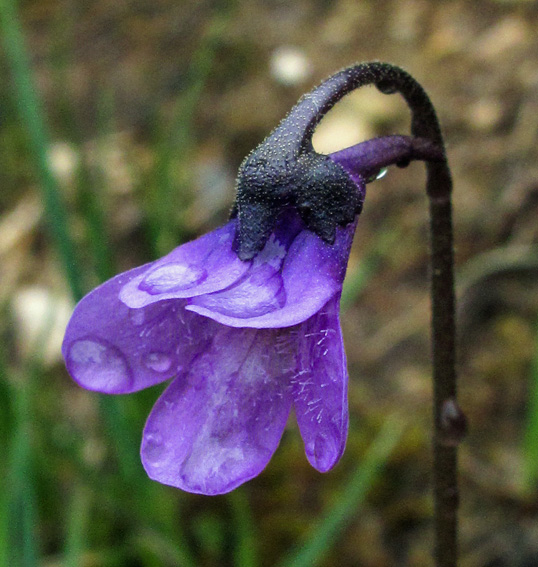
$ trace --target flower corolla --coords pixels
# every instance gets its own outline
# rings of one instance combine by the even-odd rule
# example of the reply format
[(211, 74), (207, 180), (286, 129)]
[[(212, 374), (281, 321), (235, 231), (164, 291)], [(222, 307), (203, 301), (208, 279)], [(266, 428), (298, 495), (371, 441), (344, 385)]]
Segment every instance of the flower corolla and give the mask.
[(348, 91), (349, 74), (345, 69), (303, 98), (282, 123), (243, 163), (238, 178), (238, 197), (228, 224), (181, 246), (159, 260), (120, 274), (95, 289), (78, 303), (68, 325), (62, 349), (68, 371), (83, 388), (109, 394), (127, 394), (170, 380), (169, 384), (153, 407), (144, 429), (141, 451), (142, 462), (151, 479), (192, 492), (212, 495), (226, 493), (263, 471), (280, 441), (292, 409), (295, 415), (309, 462), (322, 473), (334, 467), (344, 451), (348, 429), (347, 368), (339, 317), (339, 301), (357, 218), (364, 199), (366, 185), (384, 165), (435, 156), (435, 149), (422, 139), (393, 136), (371, 140), (328, 156), (315, 153), (309, 140), (317, 123), (332, 105)]

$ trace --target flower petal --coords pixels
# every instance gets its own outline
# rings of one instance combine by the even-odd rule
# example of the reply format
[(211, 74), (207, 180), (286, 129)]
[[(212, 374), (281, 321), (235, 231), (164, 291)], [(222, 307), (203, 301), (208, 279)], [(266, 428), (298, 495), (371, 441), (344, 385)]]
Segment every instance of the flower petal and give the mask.
[(217, 324), (185, 311), (181, 300), (170, 300), (138, 309), (131, 309), (119, 300), (119, 292), (130, 281), (147, 272), (148, 264), (114, 277), (97, 288), (81, 300), (76, 307), (66, 331), (62, 348), (67, 368), (74, 380), (87, 389), (108, 393), (130, 393), (164, 381), (178, 374), (205, 345)]
[(232, 249), (237, 221), (233, 220), (225, 225), (195, 240), (181, 245), (167, 255), (153, 263), (151, 267), (134, 278), (121, 290), (120, 298), (128, 307), (139, 308), (166, 299), (187, 298), (224, 289), (233, 283), (245, 273), (251, 264), (241, 261)]
[(344, 450), (347, 436), (348, 420), (347, 384), (348, 378), (342, 335), (339, 320), (339, 296), (332, 298), (320, 312), (301, 325), (299, 334), (298, 367), (292, 382), (292, 392), (297, 420), (305, 446), (306, 455), (312, 466), (321, 472), (329, 471), (339, 460)]
[(288, 349), (280, 355), (275, 348), (283, 331), (239, 329), (220, 326), (210, 347), (195, 360), (185, 375), (173, 381), (154, 406), (146, 424), (141, 450), (143, 464), (149, 476), (154, 480), (191, 492), (211, 495), (226, 493), (260, 473), (264, 469), (280, 441), (291, 406), (289, 387), (293, 354)]
[(266, 264), (254, 262), (251, 268), (244, 277), (225, 290), (205, 295), (200, 295), (189, 300), (186, 309), (200, 314), (232, 327), (277, 328), (292, 326), (303, 322), (319, 311), (331, 297), (340, 291), (346, 268), (349, 253), (355, 229), (355, 222), (346, 227), (338, 229), (335, 244), (329, 245), (308, 230), (302, 230), (293, 241), (286, 255), (281, 272), (281, 278), (256, 276), (257, 271), (261, 271)]

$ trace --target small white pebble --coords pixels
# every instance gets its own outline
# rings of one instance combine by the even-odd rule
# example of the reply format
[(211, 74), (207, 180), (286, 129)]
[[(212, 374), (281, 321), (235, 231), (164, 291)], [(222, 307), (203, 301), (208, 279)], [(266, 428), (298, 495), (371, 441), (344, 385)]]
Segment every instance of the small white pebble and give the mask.
[(312, 65), (304, 51), (296, 47), (290, 46), (281, 46), (273, 51), (270, 63), (271, 73), (275, 80), (284, 85), (289, 86), (298, 85), (305, 82), (310, 76), (312, 72)]
[(48, 365), (58, 362), (61, 358), (61, 346), (65, 330), (73, 308), (71, 301), (65, 297), (58, 296), (44, 287), (33, 286), (19, 290), (13, 297), (11, 307), (15, 322), (16, 338), (19, 350), (25, 357), (36, 355), (42, 357), (43, 362)]
[(75, 149), (68, 143), (59, 141), (51, 144), (48, 149), (47, 156), (50, 167), (54, 175), (60, 182), (68, 184), (72, 182), (79, 162), (79, 156)]

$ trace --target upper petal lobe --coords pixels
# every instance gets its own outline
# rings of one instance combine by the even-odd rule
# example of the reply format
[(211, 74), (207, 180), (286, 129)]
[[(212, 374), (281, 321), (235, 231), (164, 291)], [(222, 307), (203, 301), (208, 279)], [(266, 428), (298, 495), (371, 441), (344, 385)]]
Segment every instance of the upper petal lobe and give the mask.
[(247, 271), (249, 263), (240, 261), (232, 248), (236, 227), (236, 221), (232, 220), (225, 225), (193, 241), (185, 243), (151, 265), (151, 267), (130, 280), (121, 290), (121, 300), (130, 308), (138, 308), (167, 299), (183, 299), (224, 289), (233, 283)]
[[(337, 229), (337, 237), (334, 245), (325, 244), (318, 236), (303, 228), (294, 239), (284, 255), (279, 277), (257, 277), (263, 270), (267, 270), (267, 264), (256, 258), (246, 275), (225, 290), (205, 295), (200, 295), (189, 300), (186, 309), (213, 319), (223, 324), (235, 327), (276, 328), (293, 326), (306, 320), (319, 311), (331, 297), (340, 292), (355, 228), (355, 222), (346, 227)], [(270, 240), (266, 246), (274, 246)]]
[(138, 309), (131, 309), (119, 300), (120, 290), (133, 279), (147, 272), (148, 264), (119, 275), (104, 283), (82, 299), (76, 307), (66, 331), (62, 349), (67, 368), (72, 377), (82, 386), (88, 389), (108, 393), (130, 393), (161, 382), (179, 374), (190, 362), (193, 356), (203, 348), (214, 330), (216, 324), (184, 310), (182, 300), (169, 300)]

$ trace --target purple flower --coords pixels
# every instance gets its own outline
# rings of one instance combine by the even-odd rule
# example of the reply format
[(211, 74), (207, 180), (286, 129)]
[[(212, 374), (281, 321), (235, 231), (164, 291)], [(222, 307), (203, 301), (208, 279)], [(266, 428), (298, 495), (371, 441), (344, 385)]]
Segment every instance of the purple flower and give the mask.
[(355, 225), (339, 229), (334, 246), (329, 245), (306, 229), (292, 210), (283, 213), (263, 250), (250, 261), (240, 261), (232, 248), (238, 220), (176, 249), (158, 261), (117, 276), (91, 292), (78, 305), (67, 329), (63, 351), (69, 373), (82, 387), (106, 393), (129, 393), (174, 378), (152, 410), (144, 431), (141, 455), (147, 473), (155, 480), (193, 492), (212, 494), (225, 493), (260, 473), (267, 464), (278, 444), (293, 406), (310, 463), (322, 473), (337, 463), (344, 449), (347, 430), (347, 373), (338, 313), (339, 297)]
[(279, 443), (292, 408), (295, 414), (310, 464), (323, 473), (336, 465), (344, 450), (348, 424), (346, 360), (339, 320), (339, 300), (358, 213), (363, 205), (366, 183), (383, 166), (416, 158), (433, 150), (422, 140), (397, 136), (368, 141), (329, 156), (318, 155), (308, 142), (314, 126), (331, 105), (322, 102), (330, 95), (335, 103), (334, 84), (342, 79), (339, 73), (302, 99), (277, 129), (243, 162), (238, 179), (238, 196), (231, 219), (225, 226), (179, 247), (161, 259), (119, 275), (98, 287), (78, 304), (67, 328), (62, 350), (69, 373), (84, 388), (110, 394), (130, 393), (172, 379), (147, 419), (140, 454), (149, 477), (187, 491), (212, 495), (225, 493), (262, 472)]

